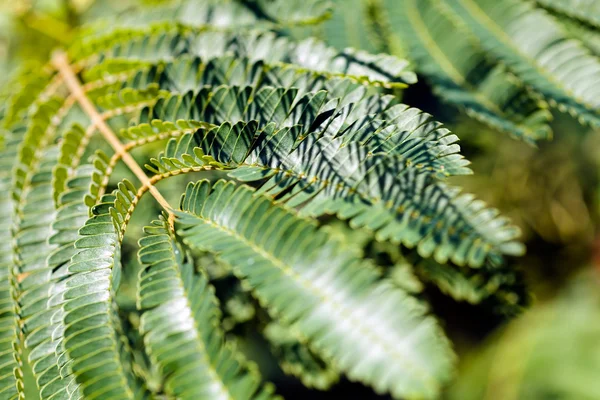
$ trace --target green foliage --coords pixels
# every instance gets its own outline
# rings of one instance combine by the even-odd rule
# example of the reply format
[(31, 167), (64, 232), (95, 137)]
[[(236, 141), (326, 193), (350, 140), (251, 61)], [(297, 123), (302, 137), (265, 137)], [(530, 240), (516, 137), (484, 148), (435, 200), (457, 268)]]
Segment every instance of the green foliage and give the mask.
[(13, 134), (9, 132), (4, 132), (3, 139), (3, 147), (0, 157), (2, 168), (2, 173), (0, 182), (1, 200), (2, 242), (1, 275), (2, 281), (0, 288), (1, 303), (0, 326), (1, 337), (0, 342), (1, 365), (0, 370), (0, 394), (8, 398), (14, 397), (17, 392), (13, 371), (16, 365), (13, 353), (13, 338), (15, 338), (16, 318), (14, 300), (14, 293), (11, 288), (14, 283), (11, 273), (13, 258), (11, 243), (11, 226), (13, 215), (13, 206), (10, 193), (11, 181), (11, 169), (14, 162), (17, 147), (19, 142), (18, 138), (13, 138)]
[(595, 27), (600, 27), (600, 5), (596, 2), (592, 0), (535, 0), (539, 5), (553, 12), (564, 15)]
[(234, 183), (217, 182), (211, 190), (207, 181), (201, 181), (195, 185), (189, 185), (181, 205), (183, 213), (177, 214), (184, 229), (180, 232), (184, 242), (193, 248), (215, 252), (228, 264), (232, 266), (237, 277), (248, 282), (260, 303), (275, 317), (292, 324), (320, 355), (329, 360), (351, 378), (369, 383), (379, 391), (392, 393), (396, 396), (414, 397), (419, 396), (431, 397), (440, 391), (435, 383), (447, 379), (449, 358), (447, 345), (439, 339), (434, 321), (423, 317), (424, 307), (385, 281), (379, 281), (377, 273), (368, 265), (362, 264), (349, 250), (315, 229), (314, 225), (271, 203), (266, 196), (253, 196), (252, 190), (242, 186), (236, 190)]
[(436, 1), (427, 1), (405, 0), (402, 7), (390, 7), (389, 19), (394, 26), (400, 27), (402, 42), (422, 74), (427, 77), (434, 86), (435, 92), (448, 102), (464, 109), (468, 115), (501, 130), (528, 141), (546, 139), (551, 135), (548, 123), (550, 115), (545, 106), (530, 95), (518, 79), (502, 65), (490, 60), (474, 40), (456, 40), (459, 35), (467, 36), (468, 32), (445, 10), (443, 5)]
[[(534, 2), (515, 0), (445, 0), (441, 1), (391, 0), (357, 0), (354, 7), (361, 8), (364, 18), (358, 21), (338, 16), (325, 31), (351, 29), (357, 23), (379, 50), (405, 56), (414, 62), (416, 70), (432, 85), (434, 93), (444, 101), (464, 111), (469, 116), (496, 129), (531, 142), (551, 138), (549, 106), (570, 114), (582, 123), (597, 127), (600, 120), (596, 94), (600, 65), (596, 56), (598, 49), (597, 4), (593, 1), (544, 0)], [(350, 45), (370, 48), (359, 41), (353, 41), (349, 35), (341, 40), (332, 41), (339, 47)]]
[(241, 355), (224, 343), (224, 336), (220, 326), (220, 312), (218, 302), (204, 272), (195, 270), (192, 257), (183, 250), (165, 222), (155, 221), (154, 225), (145, 229), (147, 236), (140, 240), (139, 258), (145, 267), (140, 272), (138, 295), (138, 307), (142, 312), (140, 328), (149, 356), (159, 367), (164, 380), (165, 394), (176, 398), (249, 399), (267, 399), (274, 398), (271, 387), (257, 393), (261, 378), (254, 365), (248, 365)]
[(565, 35), (559, 24), (545, 13), (535, 8), (531, 4), (513, 0), (503, 0), (498, 8), (496, 1), (448, 0), (448, 7), (460, 18), (471, 33), (479, 38), (480, 45), (494, 57), (503, 62), (526, 84), (553, 106), (577, 116), (581, 121), (597, 126), (599, 122), (597, 96), (600, 62), (589, 54), (583, 45)]
[(284, 325), (279, 322), (272, 322), (266, 326), (264, 332), (265, 338), (268, 340), (274, 353), (279, 358), (281, 367), (285, 373), (298, 377), (304, 385), (322, 390), (328, 389), (339, 380), (340, 376), (339, 372), (312, 352), (309, 348), (301, 343), (301, 334), (289, 325)]
[[(344, 376), (395, 398), (438, 398), (453, 375), (455, 357), (449, 340), (427, 304), (432, 287), (455, 300), (487, 305), (508, 315), (518, 312), (529, 300), (519, 273), (511, 266), (510, 257), (524, 254), (518, 229), (496, 210), (450, 184), (447, 178), (472, 174), (457, 142), (459, 138), (427, 113), (400, 101), (401, 91), (417, 81), (410, 62), (391, 54), (336, 48), (314, 38), (294, 39), (295, 33), (327, 18), (333, 10), (326, 1), (186, 1), (138, 5), (109, 22), (86, 23), (65, 51), (41, 68), (25, 70), (13, 81), (0, 109), (3, 142), (0, 157), (0, 210), (4, 227), (0, 276), (0, 397), (38, 396), (42, 399), (143, 399), (147, 398), (218, 399), (278, 399), (275, 375), (248, 348), (251, 335), (262, 334), (281, 370), (311, 388), (328, 391)], [(388, 15), (383, 1), (365, 1), (373, 47), (398, 53), (401, 44), (437, 94), (477, 120), (532, 143), (550, 137), (548, 102), (594, 125), (600, 120), (593, 96), (596, 82), (582, 87), (585, 78), (596, 73), (597, 60), (558, 27), (562, 23), (539, 9), (505, 0), (497, 10), (488, 1), (404, 1)], [(547, 56), (563, 49), (568, 72), (559, 71)], [(544, 40), (529, 37), (528, 17), (538, 21)], [(104, 8), (96, 3), (77, 15), (91, 19)], [(144, 201), (154, 196), (163, 210)], [(494, 16), (500, 10), (525, 14)], [(523, 52), (541, 51), (535, 60)], [(135, 228), (146, 225), (141, 240)], [(333, 24), (343, 24), (345, 19), (334, 16)], [(457, 42), (455, 33), (470, 39)], [(24, 381), (32, 373), (36, 384)], [(493, 17), (495, 26), (481, 22)]]
[[(449, 392), (449, 399), (471, 400), (489, 398), (535, 399), (541, 398), (582, 399), (596, 399), (600, 389), (595, 373), (600, 368), (597, 341), (600, 328), (597, 317), (600, 305), (597, 288), (598, 272), (590, 269), (570, 281), (556, 299), (540, 304), (524, 314), (522, 319), (511, 324), (496, 334), (482, 352), (473, 352), (465, 360), (459, 383), (453, 386)], [(517, 363), (516, 358), (525, 360)]]

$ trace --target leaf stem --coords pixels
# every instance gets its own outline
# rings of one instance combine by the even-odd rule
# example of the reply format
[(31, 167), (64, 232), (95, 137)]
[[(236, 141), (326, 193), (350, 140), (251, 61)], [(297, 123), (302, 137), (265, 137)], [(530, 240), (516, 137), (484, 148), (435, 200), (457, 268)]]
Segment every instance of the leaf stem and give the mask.
[(70, 92), (91, 120), (93, 125), (98, 129), (104, 138), (132, 172), (147, 189), (168, 214), (169, 223), (172, 227), (174, 220), (174, 216), (173, 209), (147, 176), (143, 170), (130, 154), (105, 121), (94, 105), (85, 93), (79, 80), (70, 65), (67, 56), (65, 52), (60, 51), (53, 54), (52, 59), (52, 64), (63, 78), (66, 85)]

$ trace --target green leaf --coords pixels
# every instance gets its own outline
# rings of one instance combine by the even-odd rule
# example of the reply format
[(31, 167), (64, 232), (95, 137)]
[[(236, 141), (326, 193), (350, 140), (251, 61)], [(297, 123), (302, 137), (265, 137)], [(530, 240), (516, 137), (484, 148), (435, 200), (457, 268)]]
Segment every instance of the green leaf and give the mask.
[(121, 230), (127, 222), (126, 215), (135, 209), (135, 192), (130, 183), (122, 183), (115, 195), (104, 196), (103, 200), (92, 209), (94, 214), (79, 231), (80, 236), (75, 243), (76, 252), (67, 267), (68, 277), (65, 282), (64, 302), (62, 306), (64, 313), (64, 347), (72, 361), (70, 367), (86, 399), (111, 397), (129, 399), (137, 399), (146, 398), (145, 387), (136, 379), (131, 370), (131, 358), (129, 346), (123, 335), (121, 324), (116, 313), (114, 301), (114, 292), (118, 286), (120, 277), (120, 242), (122, 238)]
[(14, 210), (10, 190), (12, 177), (10, 171), (16, 159), (18, 145), (21, 139), (17, 134), (8, 133), (4, 134), (4, 146), (0, 152), (0, 258), (0, 397), (12, 400), (18, 398), (17, 383), (14, 370), (18, 365), (13, 352), (13, 344), (16, 340), (17, 323), (12, 288), (14, 284), (11, 279), (13, 264), (13, 258), (11, 238), (11, 232)]
[(49, 74), (38, 66), (35, 68), (24, 68), (15, 81), (19, 83), (13, 88), (13, 92), (9, 95), (6, 101), (6, 111), (2, 114), (3, 123), (3, 127), (8, 128), (12, 128), (22, 122), (21, 118), (25, 117), (29, 109), (43, 91), (49, 78)]
[[(214, 58), (229, 55), (238, 59), (247, 58), (254, 62), (261, 61), (273, 67), (286, 66), (323, 75), (329, 77), (346, 77), (373, 85), (388, 87), (404, 87), (409, 83), (414, 83), (416, 78), (407, 61), (390, 55), (372, 55), (367, 52), (349, 49), (339, 51), (327, 46), (322, 42), (312, 39), (296, 42), (271, 32), (231, 32), (212, 29), (189, 30), (177, 30), (170, 26), (156, 26), (151, 28), (121, 32), (98, 38), (93, 44), (89, 43), (82, 49), (76, 47), (71, 50), (73, 60), (85, 61), (95, 55), (110, 59), (129, 60), (129, 67), (133, 66), (132, 61), (155, 63), (161, 61), (171, 61), (186, 54), (199, 57), (207, 62)], [(90, 76), (95, 78), (109, 71), (100, 71), (98, 66)], [(109, 64), (113, 71), (115, 67)]]
[(294, 23), (295, 24), (314, 24), (328, 18), (331, 11), (331, 4), (329, 0), (243, 0), (240, 2), (250, 9), (254, 11), (257, 17), (286, 24)]
[(536, 3), (540, 6), (556, 13), (561, 14), (597, 28), (600, 28), (600, 4), (594, 0), (536, 0)]
[[(319, 28), (315, 28), (311, 35), (319, 35), (328, 43), (339, 49), (343, 49), (349, 47), (366, 50), (372, 52), (392, 53), (385, 48), (387, 44), (371, 29), (373, 20), (368, 15), (370, 2), (362, 0), (335, 0), (335, 6), (333, 16)], [(376, 22), (387, 23), (385, 17)]]
[(268, 198), (255, 194), (249, 187), (220, 182), (211, 188), (208, 181), (201, 181), (194, 185), (190, 184), (181, 202), (181, 211), (177, 215), (182, 228), (179, 232), (185, 243), (192, 247), (217, 253), (221, 259), (231, 265), (238, 278), (246, 280), (256, 296), (275, 318), (281, 318), (304, 336), (313, 348), (351, 378), (370, 384), (379, 392), (390, 392), (397, 397), (434, 398), (439, 392), (441, 384), (448, 379), (453, 358), (447, 343), (434, 320), (426, 316), (424, 307), (405, 293), (379, 277), (376, 271), (334, 240), (330, 240), (324, 232), (317, 230), (313, 224), (272, 203)]
[(318, 216), (328, 213), (351, 220), (354, 227), (364, 227), (376, 231), (380, 240), (390, 240), (417, 247), (424, 257), (434, 256), (440, 262), (452, 261), (460, 265), (480, 266), (485, 263), (502, 264), (502, 254), (520, 254), (523, 249), (515, 240), (520, 231), (469, 195), (459, 195), (458, 191), (443, 184), (438, 178), (450, 174), (463, 172), (466, 163), (457, 153), (456, 137), (421, 112), (385, 99), (386, 103), (377, 102), (378, 96), (365, 96), (360, 88), (343, 98), (326, 101), (325, 93), (301, 95), (294, 90), (261, 89), (252, 97), (253, 88), (218, 87), (214, 93), (208, 90), (162, 99), (151, 109), (142, 112), (144, 119), (195, 119), (216, 124), (222, 121), (242, 121), (234, 125), (227, 122), (217, 128), (184, 135), (178, 142), (174, 140), (167, 146), (167, 151), (152, 161), (151, 171), (165, 176), (209, 168), (231, 169), (230, 176), (243, 181), (262, 181), (261, 191), (291, 206), (301, 206), (303, 215)]
[(440, 264), (430, 259), (415, 261), (414, 270), (424, 282), (429, 282), (437, 286), (441, 292), (458, 301), (463, 301), (473, 304), (488, 303), (496, 312), (508, 315), (518, 315), (530, 301), (530, 295), (524, 288), (522, 284), (522, 278), (516, 271), (508, 269), (486, 268), (478, 270), (473, 270), (448, 264)]
[(210, 25), (222, 28), (275, 29), (298, 25), (315, 24), (327, 18), (330, 12), (330, 3), (326, 0), (228, 0), (190, 0), (172, 2), (164, 1), (160, 4), (148, 7), (138, 7), (133, 10), (128, 10), (109, 20), (102, 20), (93, 24), (90, 30), (94, 32), (109, 30), (116, 26), (139, 27), (154, 23), (187, 24), (191, 26)]
[(94, 169), (87, 164), (76, 169), (73, 177), (65, 182), (65, 190), (59, 199), (56, 216), (52, 223), (52, 234), (47, 242), (53, 246), (47, 259), (45, 269), (41, 276), (45, 276), (44, 280), (38, 279), (37, 285), (24, 294), (23, 299), (30, 299), (22, 309), (26, 319), (25, 328), (33, 331), (27, 336), (26, 345), (30, 348), (29, 361), (40, 388), (40, 398), (45, 399), (62, 399), (81, 398), (82, 394), (71, 372), (69, 358), (64, 352), (63, 335), (65, 326), (63, 322), (64, 312), (61, 307), (65, 290), (64, 280), (68, 275), (67, 266), (75, 250), (74, 244), (78, 236), (77, 230), (88, 218), (88, 209), (83, 203), (88, 190)]
[(575, 19), (570, 18), (562, 14), (553, 14), (558, 20), (568, 35), (573, 39), (578, 40), (595, 56), (600, 56), (600, 28), (588, 25)]
[(57, 204), (62, 193), (65, 191), (68, 178), (79, 164), (83, 155), (82, 152), (87, 144), (86, 133), (83, 127), (78, 124), (74, 124), (68, 132), (63, 135), (63, 140), (60, 146), (60, 152), (57, 165), (53, 168), (52, 176), (53, 194), (54, 200)]
[(302, 341), (302, 336), (293, 328), (280, 322), (270, 322), (264, 329), (263, 334), (268, 341), (273, 352), (277, 359), (282, 370), (287, 374), (298, 377), (305, 386), (322, 390), (327, 390), (339, 381), (339, 373), (334, 368), (312, 352), (308, 346)]
[(224, 333), (221, 328), (220, 311), (214, 291), (203, 271), (196, 272), (192, 260), (175, 240), (165, 223), (156, 220), (153, 225), (145, 228), (146, 236), (140, 240), (139, 260), (144, 266), (140, 273), (138, 289), (138, 308), (143, 311), (140, 328), (149, 357), (160, 369), (164, 378), (165, 391), (170, 397), (182, 399), (239, 399), (275, 399), (271, 385), (261, 388), (260, 376), (256, 366), (245, 361), (243, 356), (232, 346), (224, 341)]
[[(48, 65), (28, 72), (1, 94), (2, 132), (0, 166), (0, 210), (5, 228), (0, 276), (0, 398), (39, 394), (41, 399), (118, 398), (275, 398), (271, 384), (262, 385), (256, 368), (236, 351), (229, 336), (258, 324), (277, 353), (283, 369), (314, 388), (327, 389), (342, 374), (399, 398), (437, 398), (451, 373), (453, 356), (446, 339), (424, 305), (404, 290), (419, 290), (408, 268), (385, 275), (325, 229), (315, 227), (333, 213), (370, 237), (416, 248), (421, 256), (462, 265), (451, 270), (467, 280), (479, 273), (490, 280), (486, 297), (505, 295), (503, 287), (513, 278), (503, 256), (522, 252), (514, 226), (482, 203), (444, 184), (445, 177), (471, 173), (459, 151), (458, 138), (427, 114), (397, 101), (398, 90), (417, 79), (407, 61), (387, 54), (372, 55), (360, 50), (335, 49), (313, 39), (295, 41), (285, 36), (290, 25), (314, 23), (328, 15), (328, 3), (321, 0), (206, 0), (171, 3), (138, 12), (136, 7), (104, 25), (81, 31), (81, 38), (71, 48), (68, 60), (88, 99), (126, 147), (105, 155), (105, 126), (65, 86), (65, 78)], [(161, 222), (149, 227), (140, 252), (139, 310), (133, 310), (131, 279), (139, 265), (131, 260), (131, 239), (137, 236), (128, 225), (144, 194), (157, 191), (140, 174), (141, 187), (122, 180), (111, 195), (104, 195), (122, 172), (118, 164), (131, 150), (162, 140), (168, 140), (164, 152), (141, 151), (132, 155), (148, 161), (151, 184), (178, 174), (211, 170), (207, 177), (224, 176), (251, 184), (257, 189), (219, 182), (212, 188), (205, 182), (189, 186), (178, 225), (187, 243), (220, 259), (217, 268), (203, 263)], [(240, 279), (218, 294), (229, 314), (223, 319), (206, 271)], [(420, 273), (417, 266), (413, 271), (458, 297), (455, 280), (441, 273)], [(383, 16), (369, 1), (370, 32), (390, 32), (390, 24), (373, 20)], [(512, 76), (502, 68), (492, 69), (493, 83)], [(81, 164), (97, 148), (90, 165)], [(393, 47), (385, 39), (375, 45)], [(255, 300), (271, 315), (268, 319)]]
[(600, 96), (600, 60), (592, 56), (582, 44), (568, 37), (558, 22), (545, 12), (536, 8), (530, 3), (517, 0), (444, 0), (448, 7), (462, 22), (490, 55), (501, 61), (529, 87), (561, 111), (571, 113), (581, 121), (596, 126), (600, 126)]
[(488, 56), (472, 40), (464, 40), (466, 34), (464, 28), (455, 22), (438, 2), (433, 0), (402, 0), (399, 7), (396, 1), (385, 1), (388, 19), (396, 29), (402, 43), (407, 47), (409, 56), (415, 63), (418, 72), (423, 74), (434, 86), (434, 91), (444, 100), (466, 111), (468, 115), (499, 130), (529, 142), (552, 137), (548, 123), (551, 117), (546, 105), (532, 97), (519, 79), (507, 71), (503, 66), (488, 60)]
[[(24, 340), (24, 346), (32, 350), (51, 336), (52, 330), (45, 322), (52, 316), (47, 313), (47, 297), (46, 292), (51, 275), (51, 271), (46, 264), (47, 255), (55, 249), (55, 244), (47, 241), (51, 233), (51, 224), (54, 220), (56, 213), (52, 199), (51, 172), (56, 162), (58, 148), (50, 146), (38, 152), (38, 156), (31, 159), (30, 167), (27, 174), (20, 175), (17, 168), (17, 179), (23, 176), (20, 195), (15, 206), (15, 216), (12, 230), (13, 234), (14, 273), (16, 277), (15, 292), (15, 300), (21, 335)], [(52, 348), (50, 354), (39, 350), (35, 353), (30, 353), (29, 358), (33, 374), (41, 390), (45, 389), (58, 392), (60, 397), (66, 389), (66, 381), (58, 381), (54, 379), (59, 375), (56, 365), (56, 356)], [(30, 150), (26, 136), (21, 145), (20, 157), (22, 161)], [(39, 394), (41, 398), (47, 398), (48, 391)], [(20, 341), (16, 341), (15, 345), (20, 347)]]

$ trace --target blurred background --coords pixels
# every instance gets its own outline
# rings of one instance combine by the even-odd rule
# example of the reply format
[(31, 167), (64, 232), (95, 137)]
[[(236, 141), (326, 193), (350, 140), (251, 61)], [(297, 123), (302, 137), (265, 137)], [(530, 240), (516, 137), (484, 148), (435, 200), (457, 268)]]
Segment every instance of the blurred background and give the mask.
[[(525, 256), (511, 261), (522, 273), (531, 298), (530, 306), (513, 318), (487, 305), (454, 300), (432, 287), (422, 288), (452, 341), (461, 361), (455, 383), (445, 392), (445, 398), (458, 400), (501, 399), (600, 399), (600, 239), (598, 235), (600, 182), (598, 174), (600, 166), (600, 133), (582, 126), (565, 114), (553, 114), (553, 140), (541, 142), (536, 146), (515, 139), (476, 122), (439, 100), (425, 79), (398, 94), (407, 103), (431, 113), (460, 137), (463, 155), (472, 162), (473, 175), (452, 179), (454, 183), (499, 209), (523, 230), (522, 240), (528, 248)], [(45, 61), (53, 47), (67, 44), (80, 26), (89, 21), (130, 12), (141, 3), (157, 3), (161, 0), (0, 0), (0, 85), (4, 92), (10, 89), (9, 78)], [(337, 0), (331, 19), (321, 26), (294, 29), (291, 33), (299, 37), (310, 35), (316, 36), (337, 47), (353, 46), (372, 51), (381, 51), (382, 44), (364, 28), (362, 2), (355, 0)], [(302, 390), (300, 383), (283, 375), (277, 368), (264, 373), (277, 384), (280, 393), (289, 399), (323, 399), (328, 398), (383, 399), (360, 385), (342, 381), (329, 393)], [(369, 238), (357, 236), (353, 239), (370, 255), (396, 263), (401, 256), (392, 249), (369, 242)], [(254, 313), (232, 297), (227, 300), (233, 316), (230, 330), (245, 329), (241, 315)], [(160, 188), (166, 193), (180, 193), (188, 177)], [(130, 237), (125, 245), (125, 257), (134, 258), (136, 237)], [(389, 51), (401, 55), (402, 43), (392, 43)], [(125, 283), (121, 297), (124, 304), (131, 300)], [(350, 232), (343, 224), (331, 224), (343, 234)], [(247, 342), (248, 351), (262, 346)], [(256, 358), (266, 358), (265, 352), (257, 351)], [(267, 366), (275, 364), (265, 359), (260, 365)], [(127, 172), (113, 175), (120, 180)], [(141, 233), (141, 229), (133, 227), (130, 231)], [(145, 154), (137, 155), (143, 164)], [(154, 207), (150, 203), (141, 207)]]

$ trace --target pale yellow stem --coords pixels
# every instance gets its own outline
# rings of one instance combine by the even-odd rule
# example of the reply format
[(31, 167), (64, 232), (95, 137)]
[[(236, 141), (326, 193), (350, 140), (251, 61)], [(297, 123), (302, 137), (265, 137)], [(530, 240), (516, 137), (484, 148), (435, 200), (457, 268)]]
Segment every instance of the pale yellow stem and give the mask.
[(105, 121), (94, 105), (86, 95), (79, 80), (75, 74), (68, 61), (67, 55), (63, 52), (56, 52), (52, 58), (52, 64), (57, 70), (63, 78), (66, 85), (72, 95), (92, 121), (92, 123), (100, 132), (104, 138), (127, 166), (147, 189), (169, 215), (169, 222), (172, 226), (174, 219), (173, 209), (162, 195), (156, 188), (139, 165), (129, 153)]

